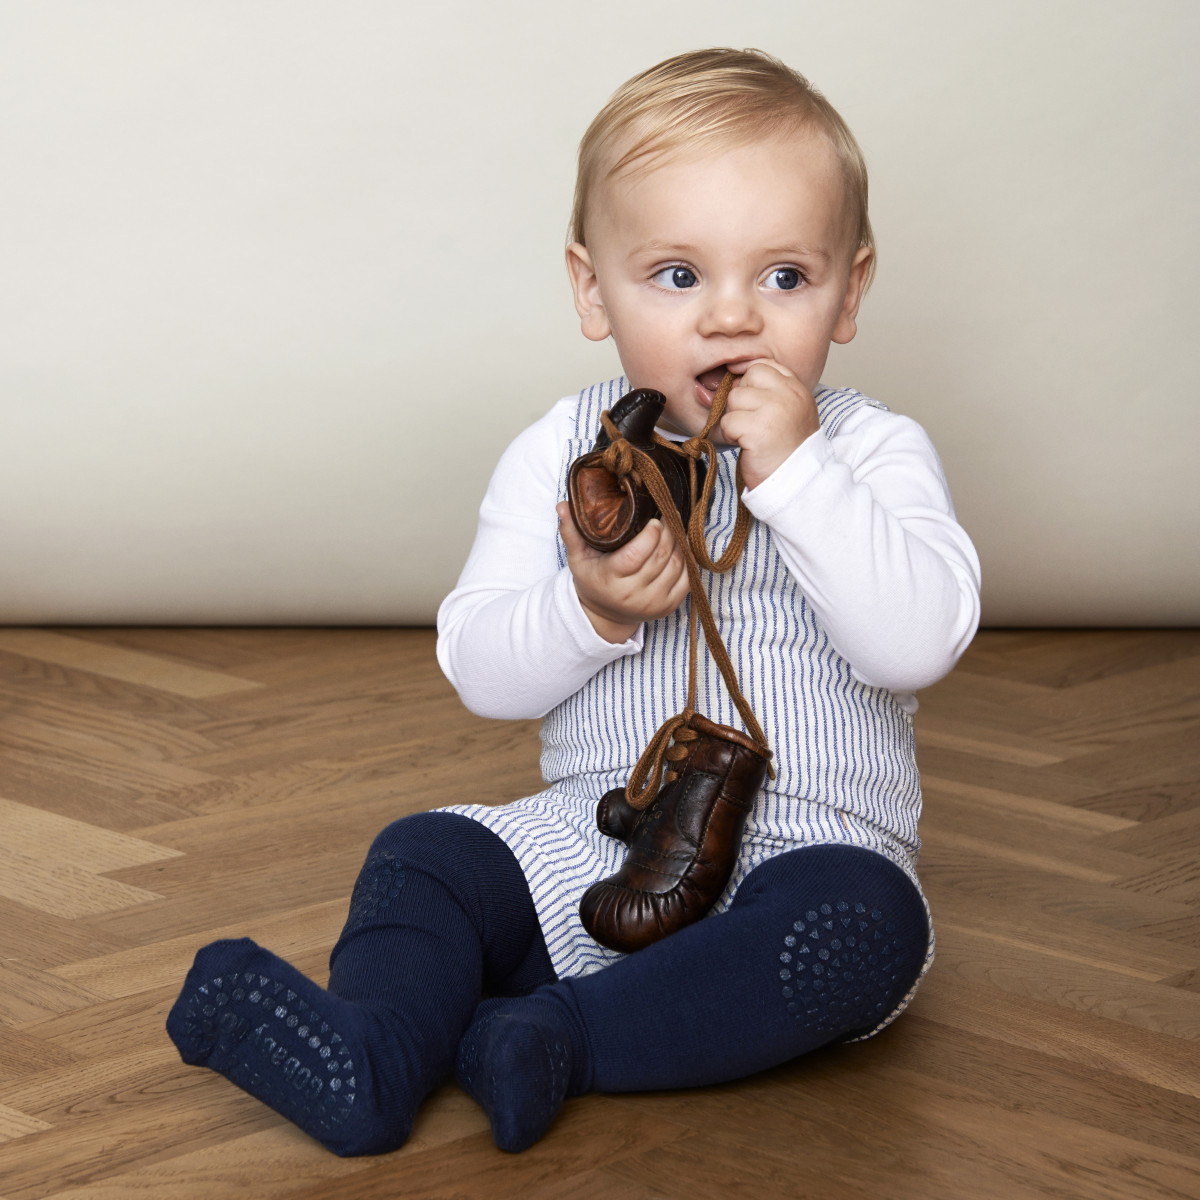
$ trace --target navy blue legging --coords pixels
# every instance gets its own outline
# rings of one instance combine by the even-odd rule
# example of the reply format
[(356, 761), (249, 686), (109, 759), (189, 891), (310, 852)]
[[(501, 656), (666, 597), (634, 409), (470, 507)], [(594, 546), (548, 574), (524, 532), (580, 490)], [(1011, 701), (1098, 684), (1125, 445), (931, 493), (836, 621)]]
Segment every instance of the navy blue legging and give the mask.
[(575, 1082), (570, 1090), (618, 1092), (701, 1085), (737, 1078), (782, 1063), (821, 1045), (867, 1032), (889, 1014), (912, 986), (925, 959), (929, 935), (926, 911), (916, 887), (900, 868), (872, 851), (845, 845), (818, 845), (781, 854), (750, 872), (725, 910), (590, 975), (557, 981), (524, 876), (508, 845), (484, 826), (461, 815), (435, 812), (405, 818), (387, 827), (374, 842), (355, 887), (348, 922), (331, 955), (329, 991), (354, 1002), (399, 1015), (435, 1059), (425, 1064), (433, 1077), (451, 1070), (455, 1047), (482, 997), (524, 995), (547, 988), (574, 1014)]

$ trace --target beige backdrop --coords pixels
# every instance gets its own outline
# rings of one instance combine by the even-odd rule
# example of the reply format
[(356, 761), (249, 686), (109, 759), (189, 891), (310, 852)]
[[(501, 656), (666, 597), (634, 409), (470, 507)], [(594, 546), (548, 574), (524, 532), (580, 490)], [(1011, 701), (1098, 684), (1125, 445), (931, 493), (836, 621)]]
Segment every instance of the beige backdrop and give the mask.
[(1197, 59), (1200, 7), (1194, 0), (1007, 0), (997, 3), (653, 0), (404, 3), (391, 0), (0, 0), (0, 432), (0, 622), (428, 622), (464, 560), (487, 475), (506, 442), (560, 395), (616, 371), (615, 355), (578, 335), (561, 261), (575, 143), (591, 116), (623, 78), (672, 52), (709, 44), (761, 45), (808, 73), (844, 112), (868, 153), (881, 258), (856, 342), (831, 358), (828, 381), (856, 385), (923, 422), (942, 452), (962, 517), (984, 561), (985, 620), (994, 624), (1194, 623), (1200, 615), (1197, 459)]

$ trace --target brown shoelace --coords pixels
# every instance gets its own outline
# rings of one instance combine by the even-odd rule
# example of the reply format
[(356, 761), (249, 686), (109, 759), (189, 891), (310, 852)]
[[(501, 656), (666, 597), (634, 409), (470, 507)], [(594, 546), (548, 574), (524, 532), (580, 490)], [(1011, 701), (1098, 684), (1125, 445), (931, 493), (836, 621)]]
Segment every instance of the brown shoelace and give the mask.
[[(677, 776), (668, 764), (687, 758), (687, 744), (699, 736), (688, 724), (696, 713), (697, 619), (704, 630), (706, 645), (753, 740), (769, 755), (765, 735), (739, 686), (731, 660), (716, 625), (700, 575), (701, 568), (717, 573), (728, 571), (740, 558), (749, 532), (750, 515), (741, 498), (744, 484), (739, 461), (736, 471), (737, 509), (734, 529), (727, 547), (714, 563), (704, 540), (705, 519), (715, 480), (715, 450), (709, 436), (721, 419), (737, 376), (727, 371), (714, 396), (709, 417), (699, 435), (678, 444), (653, 433), (654, 442), (688, 458), (692, 509), (686, 531), (658, 465), (644, 451), (630, 444), (617, 430), (605, 411), (600, 420), (612, 442), (603, 455), (604, 466), (619, 478), (629, 475), (649, 492), (682, 552), (690, 583), (688, 693), (686, 708), (665, 722), (653, 736), (635, 766), (626, 789), (627, 802), (635, 809), (646, 809), (657, 793), (660, 779), (667, 784)], [(703, 454), (710, 464), (699, 499), (696, 495), (696, 463)]]

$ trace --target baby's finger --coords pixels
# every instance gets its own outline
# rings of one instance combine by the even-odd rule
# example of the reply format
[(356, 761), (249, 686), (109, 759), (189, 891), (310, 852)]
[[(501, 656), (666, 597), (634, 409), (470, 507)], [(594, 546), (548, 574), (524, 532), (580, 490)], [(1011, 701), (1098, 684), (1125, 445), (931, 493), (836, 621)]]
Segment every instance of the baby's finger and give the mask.
[(634, 578), (638, 586), (645, 588), (653, 588), (666, 570), (670, 570), (675, 550), (674, 542), (667, 533), (666, 537), (660, 539)]
[(631, 577), (653, 568), (654, 555), (660, 552), (664, 535), (669, 546), (674, 544), (669, 532), (664, 526), (660, 519), (656, 517), (650, 520), (644, 528), (630, 541), (612, 553), (612, 565), (616, 572), (623, 577)]
[(686, 576), (687, 569), (683, 553), (668, 529), (664, 529), (663, 539), (651, 560), (647, 564), (643, 576), (647, 586), (652, 586), (660, 595), (675, 587), (679, 579)]
[(665, 587), (670, 594), (674, 594), (682, 585), (684, 595), (689, 589), (687, 568), (682, 554), (676, 549), (669, 560), (659, 578), (660, 584)]
[(655, 581), (651, 589), (653, 597), (653, 610), (657, 616), (665, 615), (677, 609), (689, 592), (690, 585), (686, 569), (681, 556), (677, 559), (673, 557), (666, 569)]
[(735, 392), (740, 387), (760, 387), (769, 386), (781, 376), (793, 380), (798, 379), (788, 367), (772, 359), (764, 358), (753, 361), (740, 377)]
[(679, 577), (672, 586), (669, 593), (669, 611), (674, 611), (680, 605), (691, 590), (690, 582), (686, 568), (681, 564)]
[(753, 427), (753, 416), (748, 421), (745, 414), (754, 412), (752, 408), (726, 412), (718, 426), (721, 437), (728, 445), (742, 447), (742, 439)]
[(556, 511), (559, 517), (559, 532), (570, 558), (575, 558), (586, 551), (589, 547), (578, 530), (571, 515), (569, 504), (564, 501), (556, 505)]
[(657, 543), (650, 557), (650, 562), (657, 570), (661, 570), (672, 556), (677, 553), (677, 546), (673, 535), (668, 527), (659, 518), (655, 518), (654, 522), (659, 528), (659, 535)]

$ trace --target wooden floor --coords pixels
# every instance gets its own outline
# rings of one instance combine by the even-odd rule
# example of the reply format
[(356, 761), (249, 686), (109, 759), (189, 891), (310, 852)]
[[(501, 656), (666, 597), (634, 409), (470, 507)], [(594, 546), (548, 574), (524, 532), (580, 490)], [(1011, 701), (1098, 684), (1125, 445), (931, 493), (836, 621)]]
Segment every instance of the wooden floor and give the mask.
[(922, 872), (938, 928), (938, 961), (910, 1012), (873, 1042), (826, 1051), (736, 1084), (690, 1092), (570, 1100), (546, 1139), (522, 1156), (500, 1154), (473, 1104), (450, 1084), (431, 1100), (404, 1150), (378, 1159), (339, 1160), (214, 1074), (180, 1065), (162, 1023), (197, 946), (219, 936), (250, 934), (320, 978), (368, 841), (394, 817), (468, 797), (497, 803), (537, 788), (535, 724), (486, 722), (466, 715), (437, 669), (430, 630), (0, 630), (0, 1200), (302, 1200), (399, 1197), (650, 1198), (809, 1197), (830, 1200), (1200, 1197), (1200, 632), (984, 632), (950, 678), (924, 694), (917, 732), (926, 794)]

